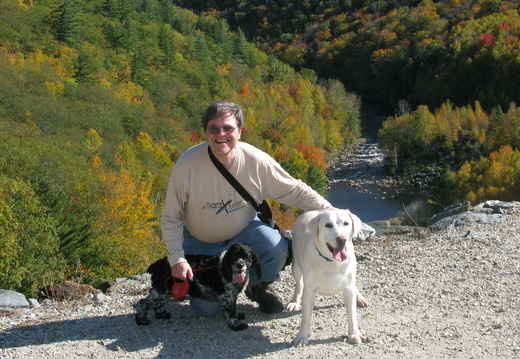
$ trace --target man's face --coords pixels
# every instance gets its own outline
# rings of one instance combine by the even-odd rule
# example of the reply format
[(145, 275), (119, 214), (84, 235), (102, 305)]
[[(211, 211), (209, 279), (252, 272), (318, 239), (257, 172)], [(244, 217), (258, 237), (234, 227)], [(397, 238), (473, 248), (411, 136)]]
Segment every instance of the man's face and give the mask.
[(212, 151), (215, 156), (234, 156), (234, 149), (241, 136), (241, 129), (238, 128), (236, 119), (234, 115), (225, 114), (217, 118), (208, 122), (206, 130), (207, 137), (207, 141)]

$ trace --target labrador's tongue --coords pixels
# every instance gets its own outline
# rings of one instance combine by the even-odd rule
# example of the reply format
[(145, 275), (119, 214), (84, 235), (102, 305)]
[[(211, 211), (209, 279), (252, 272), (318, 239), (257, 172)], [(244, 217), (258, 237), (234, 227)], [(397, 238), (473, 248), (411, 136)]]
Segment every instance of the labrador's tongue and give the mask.
[(336, 248), (333, 253), (333, 258), (338, 261), (342, 262), (346, 260), (348, 256), (347, 255), (347, 251), (346, 253), (345, 247), (338, 247), (340, 248)]
[(236, 275), (236, 281), (239, 283), (243, 283), (245, 280), (246, 272), (244, 271), (245, 272), (241, 272), (237, 274)]

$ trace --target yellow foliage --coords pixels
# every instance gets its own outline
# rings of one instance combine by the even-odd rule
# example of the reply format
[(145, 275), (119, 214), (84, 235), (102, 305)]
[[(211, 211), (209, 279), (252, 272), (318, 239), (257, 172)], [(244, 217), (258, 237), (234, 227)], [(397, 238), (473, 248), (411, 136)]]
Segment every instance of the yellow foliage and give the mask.
[(157, 254), (162, 248), (160, 240), (153, 229), (159, 224), (155, 219), (156, 204), (152, 203), (150, 196), (152, 184), (145, 178), (136, 183), (127, 169), (121, 167), (118, 173), (102, 166), (98, 166), (98, 175), (101, 182), (105, 184), (107, 189), (99, 194), (101, 202), (106, 206), (108, 223), (115, 223), (117, 230), (112, 233), (110, 240), (117, 257), (113, 259), (121, 269), (121, 274), (129, 274), (144, 270), (150, 262), (157, 258)]
[(39, 65), (47, 59), (47, 58), (39, 48), (33, 52), (29, 53), (27, 57), (27, 60), (35, 64)]
[(295, 130), (294, 134), (295, 142), (301, 144), (306, 145), (310, 145), (314, 144), (314, 139), (310, 130), (309, 126), (305, 126), (301, 125), (302, 126), (295, 126)]
[(118, 83), (125, 83), (130, 81), (131, 79), (132, 68), (130, 60), (126, 54), (119, 54), (115, 56), (112, 61), (113, 65), (110, 73), (110, 77), (114, 79)]
[(229, 74), (229, 73), (230, 68), (232, 68), (232, 64), (230, 62), (226, 62), (228, 63), (222, 64), (217, 66), (217, 71), (220, 75), (224, 76)]
[(129, 81), (127, 82), (118, 84), (116, 89), (114, 93), (117, 98), (120, 98), (128, 102), (137, 104), (141, 103), (141, 100), (145, 92), (143, 88), (139, 85), (133, 82)]
[(272, 156), (277, 162), (281, 162), (289, 160), (290, 157), (288, 153), (280, 147), (276, 147)]
[(107, 80), (104, 76), (100, 78), (100, 85), (104, 88), (110, 88), (112, 85), (108, 79)]
[(153, 147), (152, 138), (151, 136), (144, 132), (140, 131), (138, 135), (135, 140), (138, 147), (139, 148), (147, 152), (152, 152)]
[(7, 196), (3, 192), (2, 188), (0, 188), (0, 238), (3, 240), (0, 240), (0, 281), (5, 282), (5, 280), (12, 276), (13, 269), (19, 268), (19, 259), (23, 251), (18, 242), (16, 232), (17, 234), (17, 223), (10, 207), (3, 199)]
[(53, 64), (56, 74), (63, 80), (67, 82), (73, 82), (76, 70), (75, 69), (74, 62), (78, 55), (75, 50), (67, 46), (60, 46), (55, 52), (55, 56), (51, 60)]
[(337, 121), (333, 120), (329, 120), (324, 123), (325, 129), (325, 148), (329, 151), (335, 151), (343, 147), (344, 143), (343, 138), (341, 134), (340, 125)]
[(98, 151), (102, 145), (103, 141), (103, 140), (96, 130), (92, 129), (89, 129), (87, 133), (87, 138), (85, 142), (85, 143), (90, 149), (94, 151)]
[(91, 159), (91, 168), (96, 169), (100, 168), (103, 164), (103, 163), (100, 157), (96, 154), (94, 154)]
[(477, 203), (482, 201), (491, 199), (514, 200), (518, 200), (518, 193), (520, 193), (520, 152), (517, 150), (513, 150), (511, 146), (504, 146), (499, 151), (491, 153), (488, 158), (483, 158), (479, 161), (474, 163), (465, 163), (454, 177), (456, 186), (456, 191), (460, 194), (462, 198), (469, 200), (473, 203)]
[(154, 217), (155, 204), (150, 203), (149, 199), (151, 184), (144, 180), (138, 185), (134, 182), (129, 171), (121, 167), (117, 182), (112, 183), (113, 190), (110, 195), (110, 198), (106, 198), (105, 201), (109, 208), (109, 213), (112, 218), (116, 219), (122, 224), (121, 229), (123, 233), (138, 240), (147, 235), (148, 230), (159, 223), (151, 221)]
[(7, 50), (9, 49), (0, 47), (0, 49), (3, 49), (3, 55), (11, 65), (21, 68), (25, 65), (25, 57), (23, 53), (16, 51), (9, 51)]
[(57, 96), (63, 96), (65, 87), (64, 85), (61, 81), (57, 81), (55, 82), (45, 82), (45, 86), (50, 92), (51, 90), (52, 95), (55, 100), (59, 97)]
[(137, 137), (135, 141), (138, 148), (145, 152), (151, 153), (158, 162), (165, 167), (172, 167), (173, 163), (170, 156), (166, 150), (165, 142), (160, 144), (154, 143), (152, 137), (146, 133), (141, 131)]

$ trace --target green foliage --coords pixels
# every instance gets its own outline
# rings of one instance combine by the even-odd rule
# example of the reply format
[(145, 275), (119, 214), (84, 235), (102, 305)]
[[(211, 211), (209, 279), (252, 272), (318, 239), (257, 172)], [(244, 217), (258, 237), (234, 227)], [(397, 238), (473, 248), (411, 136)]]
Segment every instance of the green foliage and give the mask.
[(0, 175), (0, 250), (0, 287), (21, 291), (32, 296), (42, 283), (55, 281), (62, 279), (62, 271), (65, 266), (64, 258), (59, 252), (59, 240), (52, 218), (48, 216), (48, 210), (40, 201), (36, 192), (29, 183), (2, 175)]
[(307, 175), (306, 179), (306, 183), (307, 183), (319, 193), (326, 198), (326, 190), (328, 185), (327, 178), (323, 170), (322, 170), (315, 164), (310, 164)]
[(57, 39), (66, 43), (72, 47), (76, 47), (80, 41), (80, 31), (82, 12), (83, 0), (65, 0), (54, 13), (54, 23)]
[(304, 158), (302, 153), (296, 150), (292, 150), (289, 156), (288, 160), (281, 162), (281, 165), (295, 178), (299, 179), (306, 180), (309, 169), (309, 164)]

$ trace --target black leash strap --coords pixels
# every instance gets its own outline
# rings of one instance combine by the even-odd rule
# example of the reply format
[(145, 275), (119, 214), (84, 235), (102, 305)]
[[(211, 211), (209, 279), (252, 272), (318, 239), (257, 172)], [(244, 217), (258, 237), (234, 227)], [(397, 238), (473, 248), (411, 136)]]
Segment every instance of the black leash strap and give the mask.
[(213, 154), (210, 147), (208, 145), (208, 152), (211, 159), (214, 165), (232, 186), (242, 197), (252, 205), (257, 212), (259, 211), (259, 206), (254, 199), (240, 183), (236, 179)]

